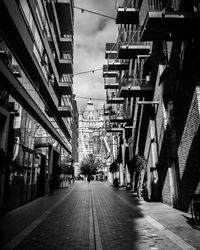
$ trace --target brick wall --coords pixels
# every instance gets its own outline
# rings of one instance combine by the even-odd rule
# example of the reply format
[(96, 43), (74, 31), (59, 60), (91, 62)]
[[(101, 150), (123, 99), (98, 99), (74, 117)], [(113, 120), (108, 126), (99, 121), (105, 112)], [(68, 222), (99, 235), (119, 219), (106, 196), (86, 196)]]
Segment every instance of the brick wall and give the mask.
[(192, 198), (195, 193), (200, 193), (200, 126), (199, 128), (200, 122), (200, 117), (199, 113), (200, 109), (200, 88), (196, 87), (192, 100), (189, 111), (188, 115), (180, 142), (178, 149), (179, 171), (180, 171), (181, 193), (181, 206), (182, 210), (187, 211), (189, 210), (190, 204)]

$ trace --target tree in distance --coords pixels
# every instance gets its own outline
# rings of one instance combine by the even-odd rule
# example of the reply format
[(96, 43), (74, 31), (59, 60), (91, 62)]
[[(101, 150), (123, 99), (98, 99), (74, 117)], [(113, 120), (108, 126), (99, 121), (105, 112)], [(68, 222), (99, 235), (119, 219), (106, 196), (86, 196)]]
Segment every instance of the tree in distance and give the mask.
[(85, 157), (87, 158), (84, 158), (81, 164), (81, 173), (84, 175), (95, 175), (97, 172), (101, 167), (101, 163), (99, 159), (96, 159), (94, 155), (92, 154), (90, 154)]

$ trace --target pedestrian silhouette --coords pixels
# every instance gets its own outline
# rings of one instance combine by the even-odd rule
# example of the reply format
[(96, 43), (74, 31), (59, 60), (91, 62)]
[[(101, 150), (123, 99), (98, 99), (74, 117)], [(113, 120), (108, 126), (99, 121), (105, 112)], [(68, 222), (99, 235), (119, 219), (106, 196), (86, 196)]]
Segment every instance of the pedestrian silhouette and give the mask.
[(91, 179), (90, 175), (88, 175), (87, 180), (90, 184)]
[(114, 180), (114, 184), (113, 182), (114, 186), (115, 187), (119, 187), (119, 184), (117, 176)]

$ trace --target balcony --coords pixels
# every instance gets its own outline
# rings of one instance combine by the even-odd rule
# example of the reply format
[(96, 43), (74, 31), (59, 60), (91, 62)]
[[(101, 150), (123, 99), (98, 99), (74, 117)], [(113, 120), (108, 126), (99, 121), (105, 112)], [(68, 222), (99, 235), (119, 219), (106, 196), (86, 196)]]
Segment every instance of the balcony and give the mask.
[(60, 96), (65, 95), (71, 95), (73, 94), (73, 90), (72, 85), (73, 84), (72, 80), (72, 76), (70, 75), (65, 75), (59, 79), (58, 86), (58, 91)]
[(150, 45), (145, 44), (141, 42), (138, 42), (134, 44), (127, 44), (129, 43), (124, 44), (120, 44), (119, 47), (118, 58), (123, 59), (136, 59), (138, 55), (148, 55), (150, 52)]
[(119, 60), (115, 60), (113, 61), (109, 61), (108, 64), (108, 71), (116, 70), (117, 71), (124, 70), (128, 70), (129, 68), (129, 64), (127, 60), (125, 61)]
[(108, 69), (108, 65), (103, 65), (103, 77), (105, 77), (110, 78), (108, 77), (113, 78), (118, 78), (119, 76), (119, 72), (116, 70), (110, 70)]
[(73, 74), (73, 62), (72, 55), (69, 53), (62, 53), (60, 57), (59, 64), (60, 62), (59, 69), (60, 73), (63, 74)]
[(2, 60), (6, 61), (7, 64), (11, 61), (12, 57), (7, 47), (4, 42), (0, 40), (0, 59), (4, 59)]
[(138, 25), (139, 23), (139, 12), (138, 1), (129, 1), (124, 4), (124, 0), (117, 0), (117, 4), (116, 7), (117, 11), (116, 22), (118, 24), (134, 24)]
[(115, 124), (113, 123), (111, 124), (109, 120), (106, 120), (105, 123), (105, 128), (106, 132), (109, 132), (107, 133), (112, 132), (118, 133), (119, 132), (123, 132), (123, 128), (120, 127), (119, 124)]
[(63, 31), (63, 33), (61, 30), (61, 35), (59, 41), (60, 52), (61, 51), (67, 51), (71, 53), (73, 53), (73, 35)]
[(69, 105), (62, 106), (64, 105), (60, 106), (58, 106), (57, 110), (58, 111), (54, 112), (46, 107), (45, 108), (45, 112), (50, 118), (53, 117), (72, 117), (72, 107)]
[(200, 12), (180, 12), (177, 6), (168, 6), (164, 5), (160, 0), (160, 2), (156, 0), (149, 1), (143, 1), (140, 10), (139, 15), (141, 30), (141, 41), (153, 41), (157, 40), (164, 41), (185, 40), (193, 38), (200, 38), (199, 28), (200, 26)]
[(150, 53), (151, 49), (150, 43), (148, 42), (141, 42), (140, 39), (139, 34), (140, 30), (129, 32), (123, 29), (119, 34), (118, 49), (118, 58), (121, 59), (136, 59), (138, 55), (147, 55)]
[(120, 104), (112, 104), (114, 105), (110, 104), (104, 104), (104, 115), (106, 116), (110, 116), (108, 117), (115, 115), (117, 111), (118, 107)]
[(129, 77), (130, 78), (125, 78), (120, 82), (119, 97), (148, 97), (152, 95), (154, 90), (154, 86), (151, 84), (145, 79), (140, 79)]
[(58, 114), (62, 117), (72, 117), (72, 108), (69, 106), (59, 106), (58, 109)]
[(4, 42), (0, 40), (0, 59), (1, 59), (5, 62), (12, 72), (16, 78), (21, 78), (22, 76), (22, 70), (18, 64), (17, 62), (12, 55)]
[(113, 112), (110, 112), (110, 117), (109, 115), (110, 121), (110, 123), (126, 123), (130, 121), (131, 119), (130, 110), (130, 106), (128, 106), (128, 109), (124, 104), (122, 105), (118, 104), (118, 106), (117, 104), (113, 110)]
[(105, 77), (104, 80), (104, 89), (118, 89), (119, 87), (119, 81), (117, 77), (112, 77), (114, 78), (109, 77)]
[(109, 104), (104, 104), (104, 116), (109, 116), (111, 111), (112, 111), (112, 106)]
[(116, 59), (118, 54), (117, 51), (117, 45), (114, 43), (106, 43), (105, 56), (106, 59)]
[(118, 116), (118, 115), (110, 117), (110, 122), (113, 123), (126, 123), (130, 121), (130, 118), (126, 117), (125, 113), (124, 115)]
[(56, 9), (58, 20), (60, 26), (60, 30), (67, 31), (71, 31), (73, 34), (74, 20), (74, 11), (72, 6), (74, 5), (74, 1), (72, 0), (57, 0), (56, 3)]
[(118, 95), (118, 91), (110, 91), (110, 89), (107, 89), (107, 103), (110, 104), (116, 104), (123, 103), (125, 99), (123, 97), (119, 97)]

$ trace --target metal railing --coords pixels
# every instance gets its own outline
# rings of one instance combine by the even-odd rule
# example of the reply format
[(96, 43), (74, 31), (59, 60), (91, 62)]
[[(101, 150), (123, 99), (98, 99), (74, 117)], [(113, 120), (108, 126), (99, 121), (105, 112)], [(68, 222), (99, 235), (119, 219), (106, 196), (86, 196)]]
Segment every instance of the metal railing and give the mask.
[(139, 28), (136, 30), (126, 30), (123, 26), (119, 31), (119, 33), (117, 45), (118, 51), (121, 45), (123, 45), (127, 46), (127, 49), (129, 45), (151, 45), (151, 42), (146, 41), (142, 42), (140, 40), (140, 28)]
[(70, 74), (63, 74), (63, 75), (59, 77), (59, 82), (66, 83), (66, 82), (71, 83), (73, 83), (72, 75)]
[(113, 110), (113, 106), (110, 104), (104, 104), (104, 115), (110, 115), (110, 114)]
[(108, 88), (106, 94), (107, 100), (111, 100), (115, 98), (116, 98), (120, 97), (118, 95), (118, 91), (116, 90), (112, 90), (112, 91), (109, 89)]
[(111, 116), (112, 115), (116, 115), (119, 110), (121, 110), (121, 105), (119, 104), (104, 104), (104, 114), (107, 113), (105, 114)]
[(65, 38), (70, 39), (73, 41), (73, 34), (69, 31), (65, 30), (61, 30), (61, 38)]
[(174, 2), (176, 1), (162, 0), (143, 0), (141, 5), (139, 14), (140, 20), (140, 24), (143, 25), (143, 24), (148, 12), (151, 11), (155, 12), (158, 11), (158, 12), (163, 11), (169, 11), (171, 12), (180, 10), (178, 8), (178, 4)]
[(64, 52), (60, 54), (60, 58), (64, 60), (72, 60), (72, 54), (67, 52)]
[(119, 8), (119, 7), (134, 8), (138, 9), (139, 7), (139, 2), (141, 1), (137, 0), (116, 0), (115, 5), (115, 9)]
[(123, 127), (122, 129), (118, 123), (110, 123), (110, 120), (106, 120), (105, 123), (105, 130), (118, 129), (124, 130), (123, 129)]
[(142, 86), (147, 85), (150, 83), (146, 80), (148, 79), (131, 78), (133, 79), (129, 78), (127, 79), (122, 79), (120, 82), (120, 87), (131, 87), (129, 88), (136, 86)]
[(118, 85), (119, 84), (119, 80), (118, 77), (104, 77), (104, 86), (111, 86), (111, 87), (115, 85)]
[(126, 70), (128, 71), (124, 71), (122, 76), (120, 80), (119, 81), (119, 88), (123, 87), (127, 87), (138, 86), (146, 85), (150, 84), (150, 76), (148, 75), (147, 74), (146, 78), (141, 78), (137, 76), (135, 71), (133, 69), (132, 71)]

